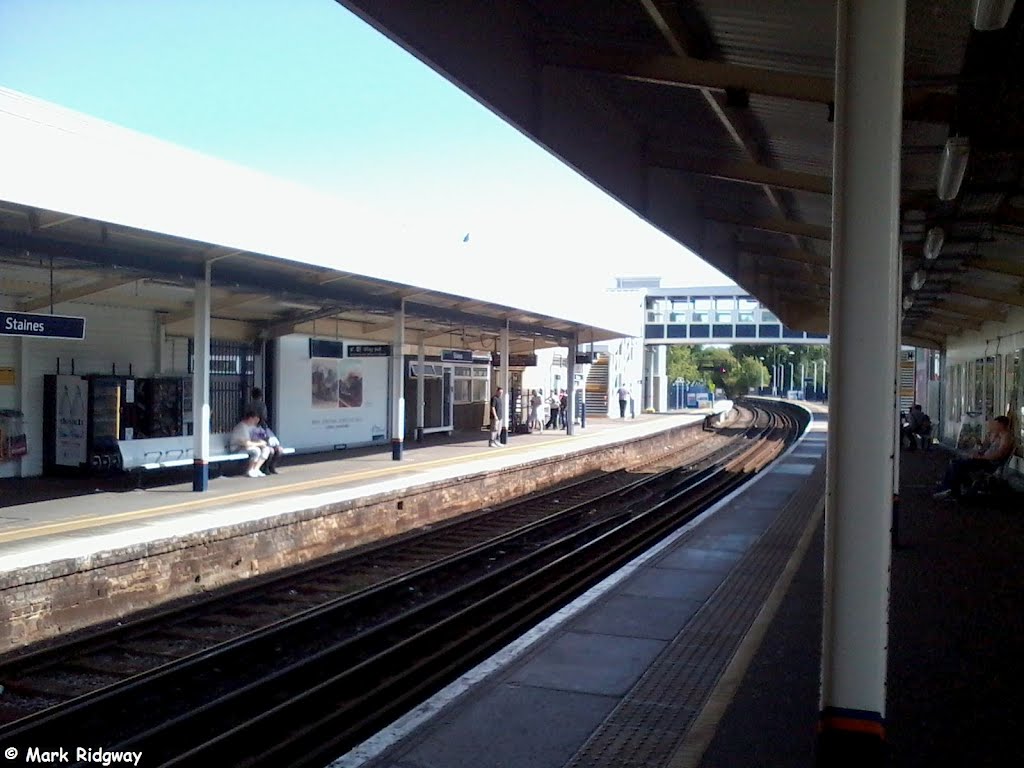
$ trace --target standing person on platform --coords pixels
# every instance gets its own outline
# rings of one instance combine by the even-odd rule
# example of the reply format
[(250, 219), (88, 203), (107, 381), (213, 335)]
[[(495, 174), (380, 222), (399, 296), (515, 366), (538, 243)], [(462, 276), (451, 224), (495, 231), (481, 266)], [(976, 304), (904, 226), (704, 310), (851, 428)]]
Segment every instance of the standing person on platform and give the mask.
[(630, 397), (630, 390), (624, 383), (617, 391), (620, 413), (620, 418), (625, 419), (627, 405)]
[(251, 399), (244, 410), (254, 412), (258, 415), (259, 419), (256, 429), (259, 433), (254, 432), (254, 436), (265, 440), (271, 449), (270, 455), (264, 464), (262, 470), (267, 474), (277, 474), (276, 462), (282, 453), (282, 449), (279, 441), (269, 425), (267, 408), (261, 388), (256, 387), (251, 390)]
[(504, 407), (503, 390), (500, 386), (495, 389), (495, 391), (490, 401), (490, 438), (488, 444), (489, 447), (500, 447), (499, 439), (504, 420)]
[(546, 427), (549, 429), (559, 429), (559, 421), (560, 401), (556, 390), (552, 389), (548, 399), (549, 415)]
[(535, 429), (542, 431), (543, 427), (541, 412), (543, 401), (537, 390), (531, 390), (530, 403), (530, 416), (529, 427), (531, 434)]
[(563, 388), (560, 392), (559, 399), (560, 426), (563, 430), (567, 428), (568, 398), (567, 391)]

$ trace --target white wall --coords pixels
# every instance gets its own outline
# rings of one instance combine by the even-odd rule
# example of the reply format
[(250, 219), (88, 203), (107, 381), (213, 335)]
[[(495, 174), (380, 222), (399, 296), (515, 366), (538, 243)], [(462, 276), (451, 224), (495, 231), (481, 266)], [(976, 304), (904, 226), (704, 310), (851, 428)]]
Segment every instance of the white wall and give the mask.
[[(361, 378), (362, 388), (358, 406), (329, 406), (324, 400), (315, 406), (311, 389), (314, 361), (309, 358), (309, 336), (290, 335), (277, 339), (276, 382), (274, 394), (275, 429), (283, 444), (301, 451), (330, 449), (336, 446), (351, 446), (385, 442), (388, 438), (389, 358), (345, 358), (324, 362), (336, 364), (335, 372), (342, 380), (351, 373)], [(350, 339), (342, 340), (353, 343), (377, 343)]]
[(141, 377), (154, 375), (156, 363), (155, 312), (130, 309), (114, 309), (85, 304), (65, 304), (54, 307), (55, 314), (86, 317), (85, 339), (81, 341), (40, 339), (23, 339), (27, 369), (20, 372), (25, 390), (25, 428), (28, 444), (28, 453), (22, 461), (22, 476), (34, 476), (42, 474), (42, 449), (43, 375), (57, 372), (57, 357), (61, 362), (61, 373), (70, 373), (73, 359), (75, 374), (110, 374), (114, 365), (118, 375), (128, 375), (130, 364), (134, 376)]

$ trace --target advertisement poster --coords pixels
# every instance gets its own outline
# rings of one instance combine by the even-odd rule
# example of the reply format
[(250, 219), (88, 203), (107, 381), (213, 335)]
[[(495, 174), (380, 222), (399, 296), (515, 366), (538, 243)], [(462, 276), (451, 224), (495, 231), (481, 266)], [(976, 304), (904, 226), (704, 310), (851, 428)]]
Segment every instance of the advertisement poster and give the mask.
[(88, 381), (77, 376), (57, 376), (56, 447), (55, 463), (59, 465), (77, 467), (87, 462), (87, 428), (86, 405), (88, 394)]
[(388, 437), (388, 374), (390, 362), (388, 358), (364, 357), (357, 358), (311, 357), (308, 336), (287, 336), (280, 339), (277, 376), (279, 384), (274, 427), (282, 442), (299, 450), (332, 449), (387, 441)]

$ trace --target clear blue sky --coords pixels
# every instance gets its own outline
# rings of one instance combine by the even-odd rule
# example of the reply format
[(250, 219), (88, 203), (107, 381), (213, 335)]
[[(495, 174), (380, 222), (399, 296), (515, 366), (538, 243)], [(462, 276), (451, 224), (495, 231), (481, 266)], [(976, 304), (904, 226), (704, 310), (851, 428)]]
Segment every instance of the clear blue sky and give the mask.
[(376, 208), (437, 238), (459, 240), (470, 232), (469, 263), (495, 258), (522, 262), (522, 283), (544, 294), (549, 288), (550, 262), (576, 252), (589, 266), (578, 278), (588, 287), (610, 285), (615, 274), (663, 274), (669, 283), (724, 284), (726, 279), (589, 184), (451, 84), (331, 0), (176, 0), (170, 3), (135, 0), (0, 0), (0, 84), (220, 158), (308, 185)]

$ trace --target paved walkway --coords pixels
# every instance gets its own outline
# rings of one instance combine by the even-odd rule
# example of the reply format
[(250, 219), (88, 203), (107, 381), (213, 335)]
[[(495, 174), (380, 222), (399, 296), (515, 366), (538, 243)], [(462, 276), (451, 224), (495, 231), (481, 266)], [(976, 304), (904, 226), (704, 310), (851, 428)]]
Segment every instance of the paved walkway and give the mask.
[[(895, 768), (1015, 766), (1024, 763), (1024, 499), (1009, 504), (937, 502), (930, 497), (950, 455), (939, 448), (902, 454), (900, 545), (892, 559), (887, 729)], [(820, 530), (812, 547), (702, 762), (702, 768), (735, 768), (739, 766), (812, 766), (817, 718), (821, 628), (822, 554)]]

